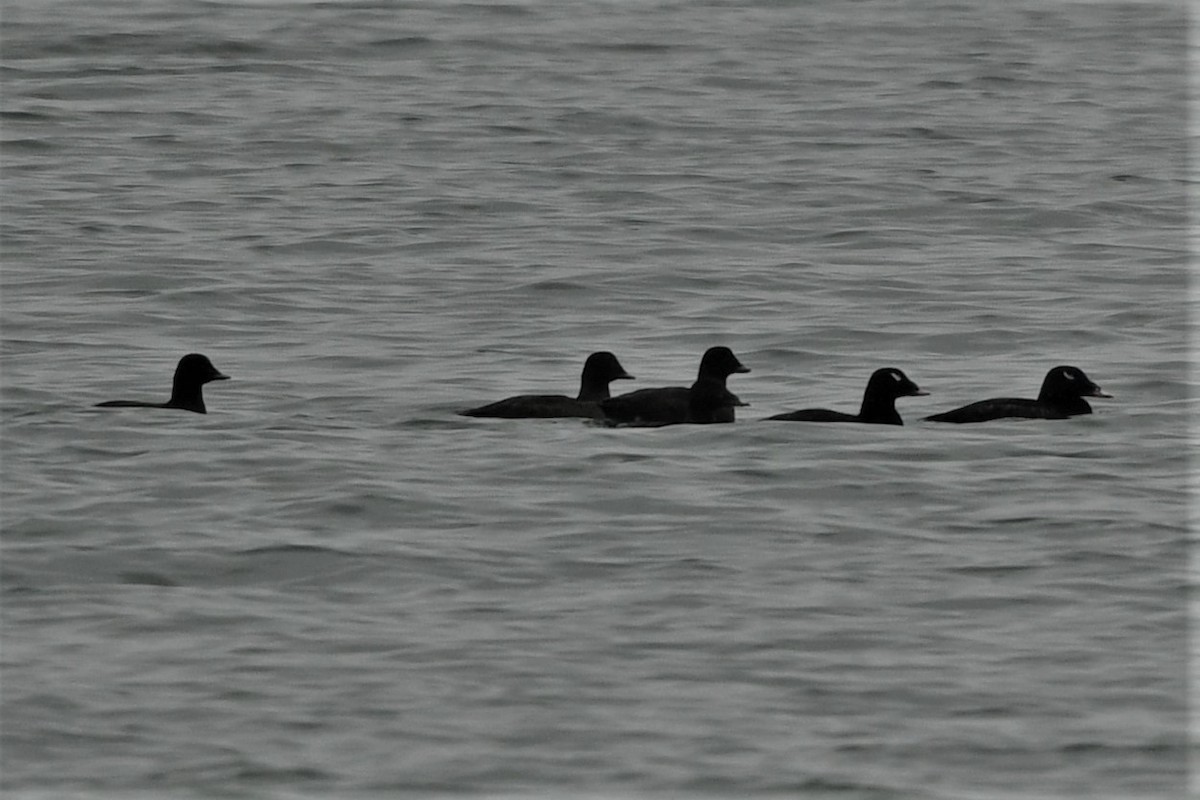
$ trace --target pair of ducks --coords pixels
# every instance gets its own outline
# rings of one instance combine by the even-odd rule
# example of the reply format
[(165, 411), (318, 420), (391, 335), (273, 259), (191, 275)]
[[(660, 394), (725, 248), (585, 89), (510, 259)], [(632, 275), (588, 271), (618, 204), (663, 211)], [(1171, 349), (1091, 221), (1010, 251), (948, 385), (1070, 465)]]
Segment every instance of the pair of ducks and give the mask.
[[(580, 393), (574, 398), (558, 395), (521, 395), (462, 412), (465, 416), (514, 418), (579, 417), (597, 419), (613, 425), (653, 426), (686, 423), (733, 423), (736, 407), (748, 405), (726, 389), (726, 380), (732, 374), (749, 372), (728, 347), (711, 347), (702, 357), (697, 380), (689, 387), (643, 389), (611, 398), (608, 385), (614, 380), (631, 378), (611, 352), (594, 352), (584, 364)], [(1083, 396), (1109, 397), (1076, 366), (1058, 366), (1048, 372), (1036, 400), (1016, 398), (993, 398), (924, 418), (935, 422), (972, 423), (1004, 418), (1062, 419), (1092, 412)], [(820, 422), (849, 422), (898, 425), (904, 424), (895, 407), (896, 398), (928, 395), (898, 368), (877, 369), (869, 379), (858, 415), (824, 409), (805, 409), (769, 416), (766, 420)]]
[[(747, 405), (725, 387), (729, 375), (750, 372), (726, 346), (707, 349), (701, 360), (698, 376), (692, 386), (642, 389), (612, 398), (608, 387), (613, 380), (633, 378), (610, 351), (592, 353), (585, 362), (579, 394), (574, 398), (561, 395), (520, 395), (462, 412), (465, 416), (511, 418), (546, 418), (579, 417), (600, 420), (612, 425), (658, 426), (685, 423), (734, 423), (736, 407)], [(1110, 398), (1076, 366), (1058, 366), (1048, 372), (1037, 399), (997, 398), (973, 403), (954, 410), (924, 418), (931, 422), (969, 423), (1005, 418), (1063, 419), (1092, 412), (1084, 396)], [(868, 382), (859, 414), (850, 414), (824, 409), (806, 409), (770, 416), (767, 420), (825, 422), (850, 422), (903, 425), (893, 403), (900, 397), (928, 395), (897, 368), (876, 369)], [(202, 394), (203, 384), (230, 378), (216, 369), (205, 355), (193, 353), (184, 356), (176, 367), (170, 400), (163, 403), (121, 400), (98, 403), (97, 407), (139, 407), (176, 409), (207, 413)]]

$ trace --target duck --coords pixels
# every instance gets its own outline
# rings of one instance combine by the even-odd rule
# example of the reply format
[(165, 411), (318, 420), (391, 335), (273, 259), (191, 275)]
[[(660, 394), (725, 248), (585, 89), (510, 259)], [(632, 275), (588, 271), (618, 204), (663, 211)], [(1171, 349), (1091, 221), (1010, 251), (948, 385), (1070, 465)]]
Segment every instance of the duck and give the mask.
[(679, 386), (642, 389), (601, 401), (600, 407), (609, 425), (654, 426), (689, 423), (694, 424), (731, 423), (735, 421), (735, 408), (749, 405), (728, 390), (726, 383), (728, 377), (733, 374), (750, 372), (727, 346), (716, 346), (708, 349), (702, 356), (696, 380), (689, 388)]
[(565, 395), (543, 394), (527, 394), (514, 396), (478, 407), (459, 412), (462, 416), (502, 418), (580, 418), (601, 419), (603, 415), (600, 410), (599, 402), (610, 397), (609, 384), (615, 380), (635, 378), (624, 369), (615, 355), (607, 350), (588, 355), (583, 368), (579, 393), (573, 398)]
[(189, 353), (181, 358), (174, 373), (172, 389), (170, 399), (162, 403), (127, 400), (116, 400), (97, 403), (96, 407), (110, 408), (121, 407), (155, 408), (162, 409), (178, 409), (203, 414), (207, 413), (202, 393), (203, 385), (214, 381), (229, 380), (230, 376), (222, 373), (215, 368), (208, 357), (199, 353)]
[(996, 398), (978, 401), (959, 408), (926, 417), (927, 421), (950, 423), (977, 423), (1007, 418), (1052, 419), (1063, 419), (1092, 413), (1092, 408), (1084, 397), (1112, 398), (1076, 366), (1063, 365), (1052, 368), (1046, 375), (1036, 399), (1010, 398)]
[(903, 421), (895, 407), (895, 400), (902, 397), (929, 395), (899, 369), (888, 367), (875, 370), (868, 380), (859, 413), (853, 414), (825, 409), (804, 409), (769, 416), (766, 420), (815, 422), (841, 422), (874, 424), (903, 425)]

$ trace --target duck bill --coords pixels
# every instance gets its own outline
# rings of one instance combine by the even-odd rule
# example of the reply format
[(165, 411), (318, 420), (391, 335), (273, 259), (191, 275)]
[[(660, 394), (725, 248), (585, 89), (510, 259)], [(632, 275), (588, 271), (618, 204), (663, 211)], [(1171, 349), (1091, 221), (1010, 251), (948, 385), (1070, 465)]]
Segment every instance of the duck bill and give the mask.
[(1112, 398), (1113, 396), (1105, 392), (1098, 386), (1093, 386), (1089, 396), (1101, 398)]
[(909, 396), (928, 396), (931, 392), (919, 388), (909, 392)]
[(210, 379), (211, 381), (224, 380), (230, 380), (231, 376), (218, 372), (216, 374), (211, 376)]

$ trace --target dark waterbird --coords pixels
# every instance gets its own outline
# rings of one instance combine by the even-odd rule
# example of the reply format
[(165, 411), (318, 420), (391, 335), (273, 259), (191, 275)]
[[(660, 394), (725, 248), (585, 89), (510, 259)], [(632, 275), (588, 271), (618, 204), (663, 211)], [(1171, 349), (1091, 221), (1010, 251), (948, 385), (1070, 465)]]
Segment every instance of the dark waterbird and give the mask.
[(210, 381), (227, 380), (231, 377), (218, 371), (206, 356), (198, 353), (191, 353), (181, 358), (175, 370), (171, 395), (169, 400), (163, 403), (124, 400), (108, 401), (96, 404), (97, 407), (129, 407), (179, 409), (204, 414), (206, 409), (202, 394), (202, 386)]
[(1110, 394), (1105, 393), (1079, 368), (1072, 366), (1057, 366), (1047, 373), (1036, 400), (1017, 398), (997, 398), (980, 401), (949, 411), (926, 417), (928, 421), (955, 423), (973, 423), (1009, 418), (1064, 419), (1072, 416), (1091, 414), (1092, 410), (1084, 397), (1111, 398)]
[(602, 417), (598, 402), (610, 397), (609, 385), (611, 381), (621, 379), (634, 379), (623, 368), (614, 354), (606, 351), (592, 353), (586, 360), (582, 374), (579, 394), (574, 398), (563, 395), (519, 395), (476, 408), (460, 412), (463, 416), (501, 418), (556, 418), (577, 417), (597, 419)]
[(929, 393), (921, 389), (900, 370), (893, 368), (877, 369), (871, 376), (864, 393), (862, 404), (858, 415), (824, 409), (805, 409), (774, 415), (765, 419), (770, 420), (816, 422), (850, 422), (876, 424), (904, 425), (895, 407), (895, 400), (900, 397), (925, 396)]
[(734, 423), (736, 407), (748, 405), (726, 389), (726, 380), (730, 374), (751, 372), (737, 358), (728, 347), (719, 346), (708, 349), (702, 357), (696, 381), (689, 387), (668, 387), (643, 389), (602, 401), (600, 405), (606, 419), (616, 425), (657, 426), (686, 423)]

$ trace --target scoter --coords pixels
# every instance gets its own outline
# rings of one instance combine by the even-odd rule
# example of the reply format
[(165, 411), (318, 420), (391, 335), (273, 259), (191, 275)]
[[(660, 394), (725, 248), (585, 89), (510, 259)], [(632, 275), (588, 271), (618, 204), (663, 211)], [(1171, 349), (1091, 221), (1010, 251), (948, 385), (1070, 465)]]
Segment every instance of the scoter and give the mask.
[(927, 421), (954, 423), (975, 423), (1008, 418), (1066, 419), (1073, 416), (1091, 414), (1092, 410), (1084, 397), (1111, 398), (1110, 394), (1105, 393), (1077, 366), (1057, 366), (1047, 373), (1036, 400), (1017, 398), (997, 398), (980, 401), (949, 411), (925, 417)]
[(602, 417), (598, 402), (610, 397), (609, 385), (612, 380), (634, 379), (621, 365), (615, 355), (606, 351), (592, 353), (586, 360), (582, 373), (580, 391), (575, 398), (562, 395), (522, 395), (511, 397), (459, 413), (465, 416), (503, 418), (572, 418), (577, 417), (598, 419)]
[(181, 358), (175, 370), (171, 395), (169, 400), (163, 403), (123, 400), (107, 401), (96, 404), (96, 407), (135, 407), (146, 408), (179, 409), (205, 414), (206, 408), (202, 394), (202, 386), (210, 381), (229, 380), (229, 376), (218, 371), (206, 356), (198, 353), (190, 353)]
[(612, 425), (655, 426), (687, 423), (702, 424), (735, 422), (735, 407), (748, 405), (726, 388), (726, 379), (733, 373), (747, 373), (751, 370), (742, 364), (728, 347), (718, 346), (708, 349), (702, 356), (696, 381), (689, 387), (668, 387), (643, 389), (601, 401), (600, 406), (607, 421)]
[(815, 422), (842, 422), (899, 425), (904, 424), (895, 407), (895, 399), (902, 397), (929, 395), (897, 368), (880, 368), (872, 374), (866, 387), (859, 414), (852, 414), (825, 409), (805, 409), (769, 416), (767, 420)]

